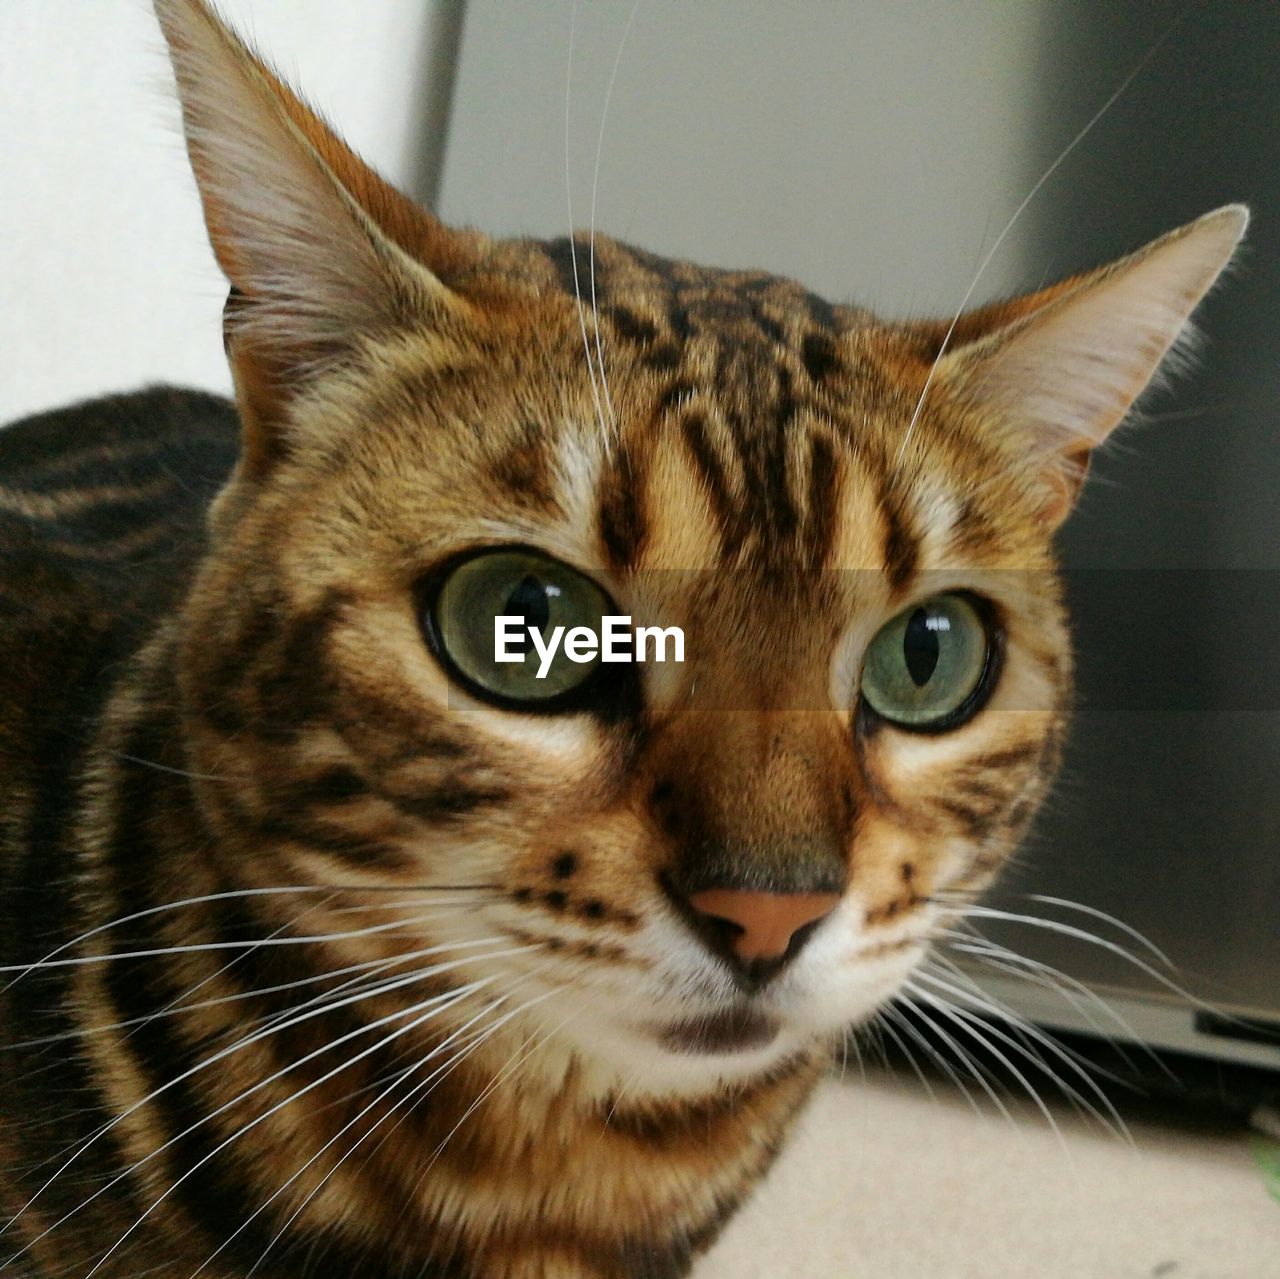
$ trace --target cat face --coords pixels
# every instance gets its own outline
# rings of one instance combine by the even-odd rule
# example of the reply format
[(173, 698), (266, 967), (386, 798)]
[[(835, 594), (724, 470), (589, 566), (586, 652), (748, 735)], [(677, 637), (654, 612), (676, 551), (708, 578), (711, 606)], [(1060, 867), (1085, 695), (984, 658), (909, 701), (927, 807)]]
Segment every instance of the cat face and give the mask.
[[(1051, 779), (1069, 700), (1070, 656), (1050, 546), (1094, 447), (1121, 418), (1225, 260), (1244, 226), (1238, 210), (1211, 215), (1114, 267), (948, 324), (888, 325), (763, 274), (704, 270), (604, 240), (499, 243), (446, 229), (393, 194), (197, 4), (162, 4), (214, 246), (234, 286), (227, 333), (246, 436), (241, 469), (213, 512), (214, 546), (183, 616), (180, 674), (192, 764), (225, 875), (245, 885), (313, 884), (331, 889), (312, 912), (344, 957), (445, 953), (457, 978), (509, 991), (552, 1076), (572, 1070), (601, 1090), (692, 1091), (759, 1073), (832, 1039), (891, 995), (920, 957), (954, 897), (980, 889), (1012, 851)], [(565, 695), (544, 700), (457, 647), (505, 608), (542, 620), (582, 604), (684, 632), (685, 661), (564, 671)]]

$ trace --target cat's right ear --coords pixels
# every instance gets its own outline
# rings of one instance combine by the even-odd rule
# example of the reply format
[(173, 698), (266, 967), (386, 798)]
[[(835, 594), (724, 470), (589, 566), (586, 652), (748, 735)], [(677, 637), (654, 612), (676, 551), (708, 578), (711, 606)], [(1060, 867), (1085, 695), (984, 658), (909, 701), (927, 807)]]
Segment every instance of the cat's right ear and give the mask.
[(479, 237), (447, 228), (379, 177), (224, 24), (206, 0), (154, 0), (177, 79), (187, 144), (214, 253), (231, 286), (226, 317), (227, 344), (244, 431), (243, 468), (249, 475), (263, 470), (291, 446), (289, 403), (319, 370), (350, 353), (363, 336), (410, 326), (427, 334), (461, 322), (466, 308), (446, 282), (477, 257)]

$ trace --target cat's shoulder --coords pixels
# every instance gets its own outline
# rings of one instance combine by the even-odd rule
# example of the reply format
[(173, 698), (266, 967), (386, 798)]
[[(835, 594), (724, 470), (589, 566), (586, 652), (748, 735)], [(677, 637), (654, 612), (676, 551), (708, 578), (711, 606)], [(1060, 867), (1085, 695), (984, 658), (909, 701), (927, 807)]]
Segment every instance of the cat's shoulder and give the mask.
[(114, 629), (125, 620), (164, 606), (182, 586), (205, 544), (205, 512), (233, 468), (238, 452), (238, 418), (232, 402), (202, 391), (159, 386), (52, 409), (0, 428), (0, 613), (9, 642), (0, 638), (0, 656), (23, 636), (29, 651), (33, 637), (64, 632), (69, 627)]
[(161, 385), (130, 392), (99, 397), (33, 414), (0, 429), (0, 488), (6, 492), (6, 507), (15, 506), (23, 491), (37, 493), (136, 480), (149, 470), (181, 459), (196, 464), (222, 464), (224, 475), (235, 459), (239, 425), (234, 405), (228, 398), (200, 390)]

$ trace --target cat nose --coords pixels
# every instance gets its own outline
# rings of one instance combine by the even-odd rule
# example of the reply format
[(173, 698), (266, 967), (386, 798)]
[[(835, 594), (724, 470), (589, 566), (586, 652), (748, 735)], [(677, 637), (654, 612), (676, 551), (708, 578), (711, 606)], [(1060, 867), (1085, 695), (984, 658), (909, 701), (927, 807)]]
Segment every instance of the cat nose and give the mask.
[[(840, 894), (832, 892), (800, 893), (781, 893), (723, 888), (712, 888), (695, 893), (686, 900), (695, 913), (708, 921), (723, 921), (737, 931), (724, 939), (724, 947), (744, 966), (767, 964), (790, 958), (794, 942), (807, 940), (797, 936), (806, 929), (810, 932), (835, 909), (841, 899)], [(720, 927), (721, 934), (730, 931)]]

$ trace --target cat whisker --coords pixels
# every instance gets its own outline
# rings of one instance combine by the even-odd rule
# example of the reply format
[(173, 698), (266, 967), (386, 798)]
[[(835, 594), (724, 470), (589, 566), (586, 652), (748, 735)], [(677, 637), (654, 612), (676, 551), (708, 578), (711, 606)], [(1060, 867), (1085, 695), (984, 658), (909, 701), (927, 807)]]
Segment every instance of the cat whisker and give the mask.
[[(993, 1032), (991, 1027), (980, 1019), (930, 991), (923, 989), (913, 981), (908, 981), (907, 986), (913, 994), (970, 1035), (1025, 1091), (1053, 1132), (1064, 1154), (1070, 1157), (1069, 1150), (1055, 1117), (1027, 1076), (997, 1047), (992, 1044), (991, 1038), (1009, 1043), (1008, 1037)], [(935, 1022), (935, 1034), (939, 1030)]]
[(878, 1011), (867, 1025), (868, 1030), (874, 1029), (876, 1033), (876, 1042), (882, 1062), (886, 1070), (891, 1069), (887, 1046), (884, 1041), (886, 1035), (891, 1039), (901, 1054), (905, 1057), (924, 1090), (932, 1101), (937, 1101), (937, 1095), (914, 1054), (892, 1024), (890, 1014), (896, 1012), (889, 1006)]
[[(976, 1011), (996, 1018), (1010, 1028), (1010, 1035), (979, 1016), (978, 1021), (997, 1039), (1025, 1057), (1048, 1075), (1069, 1099), (1125, 1140), (1132, 1141), (1129, 1130), (1108, 1096), (1076, 1054), (1001, 1003), (990, 998), (959, 969), (949, 964), (949, 969), (964, 985), (959, 985), (923, 968), (919, 973), (920, 978), (963, 1002), (954, 1006), (959, 1014), (968, 1017)], [(1110, 1118), (1105, 1118), (1089, 1100), (1056, 1072), (1037, 1050), (1037, 1046), (1052, 1054), (1077, 1076), (1098, 1099)]]
[(876, 1047), (876, 1053), (882, 1066), (886, 1070), (890, 1069), (890, 1060), (888, 1060), (888, 1046), (884, 1039), (884, 1034), (887, 1028), (879, 1017), (873, 1017), (867, 1023), (867, 1030), (870, 1038)]
[[(842, 1084), (845, 1080), (847, 1073), (849, 1049), (851, 1042), (854, 1050), (863, 1084), (866, 1084), (866, 1074), (860, 1046), (853, 1034), (849, 1033), (841, 1037), (839, 1080)], [(867, 1030), (868, 1036), (872, 1032), (869, 1024)]]
[(18, 972), (17, 976), (0, 988), (8, 991), (29, 972), (49, 966), (54, 957), (112, 929), (170, 911), (227, 900), (265, 896), (295, 894), (407, 892), (459, 892), (494, 891), (500, 885), (492, 884), (452, 886), (424, 886), (419, 888), (386, 885), (378, 886), (310, 884), (230, 890), (175, 900), (116, 918), (86, 931), (48, 952), (42, 959), (27, 965), (0, 966), (0, 972)]
[[(487, 1041), (496, 1031), (527, 1010), (553, 995), (563, 993), (562, 988), (556, 988), (524, 1002), (506, 1014), (493, 1026), (485, 1030), (480, 1043)], [(390, 1136), (402, 1123), (406, 1121), (425, 1097), (425, 1095), (412, 1102), (408, 1111), (404, 1114), (366, 1157), (366, 1162), (388, 1140)], [(533, 971), (518, 979), (513, 986), (513, 990), (542, 975), (548, 967), (544, 964)], [(467, 1056), (474, 1049), (468, 1049)], [(415, 1086), (415, 1093), (419, 1089)], [(480, 1047), (478, 1042), (475, 1047)]]
[(1135, 1069), (1133, 1061), (1115, 1036), (1107, 1032), (1103, 1024), (1093, 1013), (1092, 1008), (1098, 1009), (1119, 1028), (1126, 1041), (1137, 1045), (1168, 1078), (1176, 1082), (1176, 1077), (1159, 1055), (1146, 1045), (1128, 1021), (1107, 1001), (1081, 981), (1041, 961), (1024, 956), (977, 933), (963, 933), (944, 930), (940, 937), (948, 949), (970, 956), (985, 966), (1043, 987), (1067, 1002), (1119, 1056), (1131, 1069)]
[[(294, 1007), (291, 1012), (301, 1011), (324, 998), (339, 993), (362, 979), (359, 974), (374, 973), (433, 954), (488, 944), (495, 939), (482, 939), (478, 941), (456, 942), (403, 952), (389, 958), (373, 959), (335, 969), (320, 970), (307, 977), (189, 1003), (185, 1000), (195, 990), (224, 973), (243, 956), (238, 956), (216, 972), (157, 1012), (115, 1022), (85, 1026), (65, 1033), (0, 1044), (0, 1051), (35, 1048), (137, 1027), (159, 1019), (281, 993), (353, 974), (358, 975)], [(269, 1025), (289, 1014), (279, 1013), (259, 1020), (258, 1026)]]
[[(1064, 1054), (1093, 1077), (1102, 1078), (1122, 1087), (1133, 1089), (1132, 1082), (1103, 1067), (1085, 1055), (1053, 1038), (1051, 1034), (1020, 1013), (997, 995), (984, 988), (978, 978), (938, 951), (932, 956), (980, 998), (992, 1004), (992, 1013), (1022, 1033), (1034, 1036), (1046, 1035), (1057, 1053)], [(1071, 997), (1051, 979), (987, 957), (981, 961), (987, 965), (1041, 986), (1066, 1000)], [(1087, 1002), (1076, 1000), (1073, 1005), (1079, 1007), (1080, 1015), (1088, 1020), (1095, 1033), (1112, 1047), (1132, 1070), (1133, 1063), (1114, 1036), (1108, 1035), (1090, 1013)], [(1093, 995), (1093, 1001), (1111, 1012), (1106, 1003), (1084, 987), (1086, 993)], [(1116, 1023), (1127, 1026), (1123, 1019), (1116, 1015)], [(1127, 1032), (1136, 1040), (1132, 1028)]]
[(575, 298), (581, 331), (583, 350), (591, 382), (597, 418), (606, 456), (610, 453), (609, 434), (591, 352), (580, 284), (572, 205), (572, 184), (570, 155), (571, 93), (574, 51), (579, 0), (574, 0), (571, 16), (565, 95), (564, 153), (567, 213), (568, 217), (568, 243), (574, 284)]
[[(963, 1096), (975, 1115), (982, 1115), (982, 1110), (950, 1062), (931, 1045), (899, 1008), (890, 1003), (880, 1010), (884, 1027), (912, 1063), (929, 1096), (936, 1101), (938, 1096), (918, 1066), (906, 1043), (893, 1029), (894, 1022), (907, 1034), (925, 1054), (927, 1059), (943, 1071)], [(927, 1020), (908, 995), (902, 994), (897, 997), (918, 1016)]]
[[(59, 1177), (102, 1137), (143, 1107), (196, 1074), (282, 1030), (366, 998), (371, 993), (386, 993), (455, 969), (478, 958), (473, 956), (429, 967), (384, 983), (375, 992), (361, 991), (293, 1016), (277, 1025), (252, 1033), (219, 1050), (115, 1115), (110, 1122), (89, 1137), (7, 1222), (0, 1232), (7, 1230)], [(448, 1000), (462, 992), (469, 993), (498, 979), (491, 977), (450, 991), (360, 1026), (285, 1067), (204, 1117), (200, 1122), (205, 1122), (299, 1066), (353, 1038), (397, 1019)], [(176, 1136), (103, 1187), (72, 1212), (77, 1211), (180, 1138)], [(488, 953), (479, 958), (490, 959), (507, 957), (535, 948), (522, 946)], [(27, 1244), (27, 1250), (38, 1242), (42, 1235)]]
[(1244, 411), (1273, 408), (1274, 401), (1269, 399), (1240, 399), (1234, 401), (1155, 413), (1143, 412), (1135, 414), (1141, 423), (1153, 423), (1173, 421), (1180, 421), (1215, 415), (1235, 415)]
[[(592, 1004), (589, 1000), (572, 1007), (570, 1011), (557, 1025), (546, 1031), (534, 1042), (530, 1043), (532, 1036), (528, 1036), (500, 1071), (470, 1104), (436, 1148), (415, 1184), (415, 1190), (420, 1187), (449, 1143), (466, 1121), (495, 1089), (539, 1048), (553, 1038), (566, 1025)], [(558, 992), (553, 990), (536, 1000), (531, 1001), (526, 1007)]]
[(1195, 0), (1190, 0), (1125, 76), (1109, 96), (1059, 153), (1016, 207), (991, 247), (983, 257), (949, 325), (929, 370), (895, 458), (895, 471), (900, 473), (908, 445), (918, 422), (935, 375), (948, 350), (957, 326), (967, 309), (974, 292), (989, 265), (1026, 210), (1046, 184), (1106, 115), (1167, 42), (1192, 8)]
[(601, 1125), (601, 1139), (617, 1111), (620, 1104), (627, 1091), (634, 1085), (640, 1074), (640, 1069), (631, 1073), (620, 1087), (613, 1095), (610, 1106)]
[(160, 772), (199, 781), (221, 782), (233, 785), (243, 785), (245, 778), (201, 773), (164, 764), (119, 750), (108, 751), (110, 758), (136, 764)]
[[(430, 1052), (398, 1073), (389, 1085), (345, 1124), (253, 1212), (201, 1265), (190, 1277), (195, 1279), (263, 1212), (274, 1202), (354, 1126), (388, 1097), (420, 1068), (462, 1039), (462, 1046), (414, 1088), (428, 1085), (432, 1088), (495, 1032), (496, 1027), (485, 1027), (464, 1039), (466, 1031), (497, 1009), (511, 997), (505, 994), (492, 1002), (451, 1034)], [(352, 1145), (292, 1212), (248, 1273), (254, 1274), (272, 1249), (353, 1152), (405, 1099), (401, 1099), (389, 1112)]]
[[(915, 1014), (955, 1057), (957, 1064), (962, 1066), (1013, 1129), (1020, 1131), (1010, 1111), (996, 1092), (988, 1077), (988, 1073), (937, 1020), (929, 1016), (927, 1008), (921, 1006), (919, 999), (912, 998), (912, 994), (919, 994), (908, 981), (897, 993), (896, 998)], [(917, 1036), (936, 1061), (945, 1068), (945, 1059), (912, 1027), (913, 1038)]]
[[(507, 939), (503, 938), (486, 938), (472, 941), (445, 943), (407, 952), (379, 961), (366, 961), (372, 972), (358, 973), (331, 989), (323, 991), (300, 1004), (264, 1019), (260, 1024), (265, 1028), (273, 1027), (297, 1013), (313, 1007), (327, 1008), (334, 1007), (333, 998), (346, 992), (341, 1005), (377, 996), (402, 987), (402, 978), (409, 974), (400, 974), (385, 978), (377, 977), (381, 972), (398, 967), (413, 960), (439, 954), (488, 946)], [(465, 959), (485, 959), (493, 957), (487, 953)], [(519, 954), (519, 950), (498, 953), (507, 954)], [(422, 975), (435, 975), (428, 970)]]
[[(495, 979), (485, 979), (449, 993), (451, 997), (442, 1007), (438, 1006), (442, 997), (438, 996), (374, 1022), (364, 1029), (371, 1029), (409, 1014), (412, 1020), (302, 1087), (250, 1120), (221, 1142), (166, 1187), (86, 1274), (85, 1279), (91, 1279), (139, 1227), (186, 1181), (225, 1149), (284, 1108), (387, 1044), (414, 1030)], [(212, 1112), (199, 1122), (206, 1122), (242, 1100), (270, 1081), (263, 1081)], [(146, 1156), (121, 1176), (129, 1175), (144, 1163), (184, 1136), (185, 1132)], [(273, 1081), (306, 1062), (314, 1053), (272, 1076)], [(328, 1051), (342, 1042), (342, 1038), (316, 1052)], [(483, 1010), (476, 1017), (485, 1015)]]
[(965, 919), (982, 918), (1032, 926), (1099, 947), (1121, 959), (1181, 999), (1202, 1010), (1218, 1011), (1211, 1005), (1171, 979), (1165, 974), (1117, 943), (1075, 926), (1036, 916), (1002, 910), (992, 907), (973, 904), (955, 908), (956, 914)]
[(0, 972), (23, 972), (84, 966), (124, 960), (231, 950), (248, 950), (319, 943), (362, 938), (412, 928), (417, 920), (402, 920), (334, 933), (320, 933), (286, 937), (271, 936), (254, 939), (189, 944), (86, 956), (42, 962), (28, 966), (19, 965), (0, 967)]
[(593, 176), (589, 228), (589, 277), (592, 314), (596, 317), (595, 338), (596, 354), (608, 417), (616, 435), (617, 421), (608, 384), (597, 305), (595, 248), (596, 242), (597, 195), (605, 132), (610, 104), (624, 49), (641, 0), (634, 0), (619, 43), (606, 91), (598, 136)]
[[(186, 1136), (202, 1123), (215, 1116), (265, 1085), (267, 1081), (263, 1081), (257, 1085), (243, 1092), (222, 1107), (208, 1115), (203, 1117), (185, 1130), (139, 1160), (123, 1171), (84, 1200), (27, 1243), (24, 1248), (10, 1257), (4, 1264), (11, 1264), (77, 1213), (89, 1205), (100, 1195), (108, 1192), (117, 1184), (133, 1174), (165, 1149)], [(44, 1191), (48, 1189), (87, 1148), (129, 1114), (173, 1085), (182, 1081), (178, 1079), (173, 1081), (152, 1093), (149, 1097), (119, 1115), (110, 1123), (96, 1133), (77, 1151), (67, 1161), (6, 1224), (0, 1233), (9, 1228), (35, 1201)], [(276, 1074), (272, 1079), (279, 1078), (318, 1053), (327, 1051), (343, 1041), (340, 1039), (318, 1050), (300, 1061), (293, 1063)], [(424, 1006), (441, 1004), (447, 996), (437, 996), (410, 1009), (406, 1009), (401, 1015), (418, 1013)], [(201, 1066), (212, 1064), (212, 1058), (209, 1062), (201, 1063)], [(98, 1267), (106, 1260), (105, 1256), (99, 1261)], [(447, 994), (451, 996), (458, 993), (452, 991)], [(114, 1247), (119, 1247), (120, 1239)], [(343, 1039), (352, 1037), (348, 1034)], [(451, 1006), (445, 1003), (445, 1007)]]
[(1176, 970), (1177, 966), (1170, 957), (1153, 942), (1143, 934), (1117, 917), (1092, 906), (1064, 898), (1042, 894), (1027, 894), (1026, 899), (1041, 904), (1061, 907), (1079, 912), (1110, 924), (1136, 941), (1169, 969)]
[[(467, 1058), (477, 1051), (515, 1017), (557, 992), (549, 991), (524, 1002), (475, 1034), (447, 1061), (418, 1083), (392, 1106), (374, 1125), (358, 1137), (288, 1218), (249, 1273), (254, 1273), (270, 1251), (312, 1200), (362, 1144), (370, 1138), (402, 1107), (408, 1107), (365, 1157), (365, 1165), (441, 1081)], [(429, 1057), (412, 1065), (405, 1074), (347, 1125), (273, 1195), (272, 1200), (285, 1190), (307, 1166), (322, 1154), (374, 1105), (383, 1100), (407, 1077), (428, 1061)], [(262, 1211), (264, 1203), (255, 1213)]]

